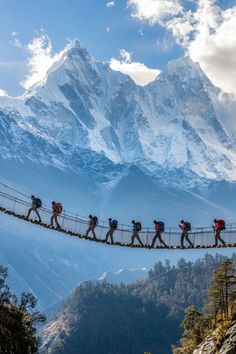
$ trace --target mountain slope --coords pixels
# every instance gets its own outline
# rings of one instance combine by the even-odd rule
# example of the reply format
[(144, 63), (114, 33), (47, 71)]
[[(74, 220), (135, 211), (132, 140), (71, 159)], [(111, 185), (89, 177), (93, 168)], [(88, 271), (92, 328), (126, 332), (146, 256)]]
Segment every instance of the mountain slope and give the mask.
[[(134, 217), (139, 217), (150, 223), (149, 215), (158, 214), (167, 221), (182, 218), (184, 214), (197, 222), (208, 223), (212, 215), (232, 220), (236, 206), (235, 198), (230, 198), (236, 194), (235, 172), (236, 168), (236, 134), (234, 123), (235, 100), (212, 85), (198, 65), (186, 57), (170, 62), (155, 81), (144, 87), (137, 86), (128, 76), (111, 70), (107, 64), (97, 62), (77, 40), (67, 46), (58, 60), (48, 72), (45, 78), (20, 98), (0, 97), (0, 135), (1, 139), (0, 164), (2, 176), (14, 183), (11, 171), (15, 164), (19, 165), (24, 182), (19, 185), (28, 189), (34, 182), (27, 182), (29, 169), (41, 171), (43, 180), (48, 170), (54, 170), (59, 180), (65, 174), (77, 176), (80, 191), (79, 195), (86, 214), (88, 204), (96, 204), (97, 214), (102, 217), (114, 212), (122, 221), (128, 223)], [(219, 198), (214, 192), (223, 182), (225, 198)], [(128, 194), (137, 185), (132, 201)], [(38, 193), (44, 193), (43, 188), (39, 188)], [(144, 190), (148, 197), (144, 198)], [(181, 207), (176, 209), (176, 203)]]

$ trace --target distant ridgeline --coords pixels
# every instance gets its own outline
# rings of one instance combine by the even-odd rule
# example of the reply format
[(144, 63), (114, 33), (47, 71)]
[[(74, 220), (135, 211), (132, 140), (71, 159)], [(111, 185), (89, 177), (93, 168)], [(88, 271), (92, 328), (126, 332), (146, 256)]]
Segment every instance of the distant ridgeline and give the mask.
[[(205, 305), (213, 274), (225, 258), (218, 255), (214, 257), (208, 254), (202, 259), (195, 262), (187, 262), (182, 258), (176, 266), (171, 266), (168, 261), (164, 264), (158, 262), (150, 272), (147, 279), (136, 282), (127, 286), (123, 285), (113, 285), (106, 282), (100, 283), (93, 283), (87, 282), (77, 287), (57, 313), (52, 321), (47, 324), (41, 332), (42, 344), (40, 353), (44, 354), (48, 353), (53, 354), (63, 353), (104, 354), (110, 353), (115, 354), (127, 353), (132, 354), (141, 354), (145, 352), (153, 354), (172, 354), (171, 346), (175, 344), (182, 334), (180, 325), (183, 320), (185, 309), (189, 306), (193, 306), (199, 313)], [(231, 259), (236, 263), (236, 254)]]
[[(4, 184), (0, 183), (0, 211), (23, 220), (39, 225), (39, 226), (51, 229), (76, 237), (92, 241), (104, 243), (111, 245), (130, 247), (138, 247), (150, 249), (154, 248), (158, 249), (162, 248), (171, 249), (180, 249), (192, 248), (197, 249), (201, 248), (230, 247), (236, 247), (236, 230), (235, 223), (228, 224), (226, 229), (222, 231), (225, 244), (217, 246), (214, 243), (214, 230), (210, 227), (203, 227), (195, 228), (188, 232), (191, 245), (187, 247), (181, 246), (179, 240), (180, 230), (172, 227), (167, 228), (163, 234), (163, 238), (165, 242), (164, 246), (154, 245), (153, 239), (156, 231), (152, 228), (141, 228), (141, 223), (135, 222), (140, 225), (139, 240), (136, 235), (131, 243), (133, 233), (132, 226), (122, 225), (118, 225), (118, 228), (114, 230), (114, 242), (109, 242), (106, 236), (110, 228), (109, 223), (102, 221), (96, 224), (94, 237), (90, 237), (87, 233), (89, 221), (88, 221), (74, 213), (62, 211), (64, 212), (57, 216), (60, 220), (60, 227), (55, 227), (49, 224), (52, 215), (52, 211), (48, 205), (39, 208), (39, 212), (41, 220), (33, 219), (28, 219), (27, 214), (28, 210), (31, 206), (31, 201), (30, 197)], [(10, 189), (11, 194), (8, 193)]]

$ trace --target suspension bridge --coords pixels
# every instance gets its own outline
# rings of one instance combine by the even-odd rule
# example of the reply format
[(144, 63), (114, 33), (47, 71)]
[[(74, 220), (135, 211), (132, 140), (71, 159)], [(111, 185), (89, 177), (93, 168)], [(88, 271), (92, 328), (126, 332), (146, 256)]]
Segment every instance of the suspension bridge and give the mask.
[(120, 224), (113, 234), (114, 242), (105, 241), (106, 235), (109, 230), (109, 226), (108, 222), (100, 221), (95, 230), (96, 236), (95, 240), (91, 235), (86, 236), (86, 232), (88, 228), (89, 222), (77, 214), (64, 210), (59, 217), (61, 228), (57, 228), (50, 225), (50, 220), (52, 213), (51, 207), (45, 204), (39, 210), (41, 218), (41, 223), (37, 219), (35, 214), (33, 218), (27, 218), (26, 216), (31, 205), (31, 198), (23, 193), (5, 184), (0, 182), (0, 212), (4, 213), (11, 216), (34, 224), (40, 227), (54, 230), (59, 233), (63, 233), (69, 236), (87, 240), (93, 242), (97, 242), (104, 243), (108, 245), (125, 247), (153, 249), (192, 249), (217, 248), (225, 248), (236, 247), (236, 228), (235, 223), (228, 224), (221, 234), (226, 244), (224, 245), (214, 246), (215, 240), (213, 227), (204, 227), (192, 229), (189, 233), (189, 238), (193, 243), (195, 247), (187, 246), (183, 248), (180, 245), (180, 238), (181, 230), (177, 228), (171, 227), (165, 228), (165, 232), (162, 233), (162, 237), (167, 246), (159, 245), (158, 240), (154, 247), (151, 247), (155, 232), (154, 228), (147, 228), (143, 229), (138, 233), (143, 244), (142, 247), (136, 240), (132, 246), (130, 244), (133, 231), (131, 226)]

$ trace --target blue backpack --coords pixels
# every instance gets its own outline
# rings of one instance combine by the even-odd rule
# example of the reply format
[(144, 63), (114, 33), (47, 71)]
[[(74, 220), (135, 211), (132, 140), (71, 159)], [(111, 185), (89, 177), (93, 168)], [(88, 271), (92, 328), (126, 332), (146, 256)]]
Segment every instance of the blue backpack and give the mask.
[(162, 232), (166, 231), (165, 230), (165, 226), (164, 222), (160, 221), (158, 221), (158, 223), (160, 226), (161, 233)]
[(112, 220), (111, 227), (112, 225), (112, 229), (116, 230), (118, 226), (118, 221), (116, 220)]
[(34, 202), (37, 208), (41, 208), (42, 206), (42, 201), (38, 198), (34, 198)]

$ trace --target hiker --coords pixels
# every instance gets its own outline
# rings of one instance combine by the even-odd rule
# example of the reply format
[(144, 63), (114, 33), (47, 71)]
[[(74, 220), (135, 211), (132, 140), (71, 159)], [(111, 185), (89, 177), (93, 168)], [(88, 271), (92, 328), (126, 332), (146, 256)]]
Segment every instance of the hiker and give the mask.
[(89, 215), (89, 226), (86, 232), (86, 235), (84, 236), (88, 237), (89, 232), (91, 231), (93, 235), (93, 239), (96, 240), (97, 240), (97, 238), (94, 230), (95, 230), (96, 227), (98, 223), (98, 218), (95, 216)]
[(55, 220), (56, 226), (59, 230), (61, 227), (59, 223), (58, 222), (58, 217), (61, 213), (63, 209), (61, 203), (53, 201), (52, 204), (52, 208), (53, 214), (50, 221), (50, 226), (53, 226), (53, 223)]
[(39, 208), (42, 207), (42, 203), (40, 199), (35, 197), (33, 194), (31, 197), (31, 207), (28, 211), (28, 213), (26, 217), (28, 220), (29, 218), (29, 217), (32, 211), (34, 211), (37, 216), (38, 216), (39, 222), (40, 224), (42, 221), (40, 215), (38, 211)]
[(165, 246), (163, 247), (167, 247), (167, 246), (163, 240), (162, 241), (161, 233), (164, 232), (164, 223), (162, 221), (158, 221), (154, 220), (153, 222), (155, 226), (156, 234), (155, 234), (152, 242), (151, 247), (154, 247), (155, 242), (158, 237), (159, 242)]
[(137, 239), (142, 247), (144, 247), (144, 245), (141, 240), (139, 236), (139, 231), (141, 231), (142, 227), (141, 223), (138, 221), (132, 220), (133, 228), (133, 233), (131, 237), (131, 243), (128, 245), (131, 246), (134, 244), (135, 237)]
[(182, 230), (181, 239), (181, 247), (184, 248), (185, 248), (184, 243), (184, 239), (186, 239), (192, 248), (193, 246), (194, 248), (194, 245), (190, 240), (188, 236), (188, 232), (191, 231), (191, 224), (188, 222), (183, 220), (182, 219), (179, 225), (179, 226)]
[(108, 219), (109, 223), (109, 230), (106, 235), (105, 242), (107, 242), (110, 235), (111, 242), (112, 244), (114, 243), (113, 236), (114, 233), (118, 226), (118, 224), (117, 220), (110, 218)]
[(224, 240), (221, 237), (221, 231), (225, 229), (225, 221), (220, 219), (214, 219), (214, 224), (213, 228), (215, 232), (215, 244), (213, 245), (214, 247), (218, 246), (218, 241), (219, 241), (224, 245), (226, 244)]

